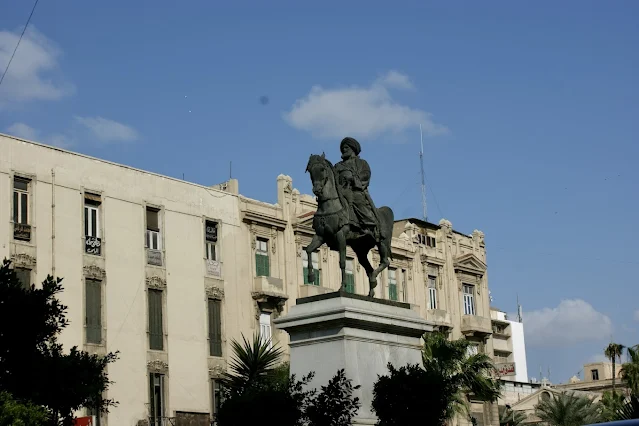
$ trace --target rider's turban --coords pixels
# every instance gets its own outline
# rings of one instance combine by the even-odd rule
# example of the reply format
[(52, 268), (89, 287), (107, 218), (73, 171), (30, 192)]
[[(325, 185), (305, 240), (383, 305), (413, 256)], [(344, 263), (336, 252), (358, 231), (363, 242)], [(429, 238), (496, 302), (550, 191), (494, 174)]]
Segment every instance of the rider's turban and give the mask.
[(361, 151), (361, 147), (358, 141), (355, 139), (351, 137), (346, 137), (341, 141), (340, 146), (340, 150), (342, 150), (342, 147), (345, 145), (349, 146), (357, 156)]

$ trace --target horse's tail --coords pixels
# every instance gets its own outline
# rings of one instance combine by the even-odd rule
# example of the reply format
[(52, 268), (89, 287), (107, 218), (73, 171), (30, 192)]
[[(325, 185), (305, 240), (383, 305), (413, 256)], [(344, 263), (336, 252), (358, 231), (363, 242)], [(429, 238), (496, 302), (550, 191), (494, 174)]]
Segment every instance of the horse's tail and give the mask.
[(391, 243), (392, 239), (394, 223), (394, 214), (391, 208), (383, 206), (378, 209), (378, 215), (380, 223), (381, 244), (385, 245), (389, 254), (390, 259), (393, 259)]

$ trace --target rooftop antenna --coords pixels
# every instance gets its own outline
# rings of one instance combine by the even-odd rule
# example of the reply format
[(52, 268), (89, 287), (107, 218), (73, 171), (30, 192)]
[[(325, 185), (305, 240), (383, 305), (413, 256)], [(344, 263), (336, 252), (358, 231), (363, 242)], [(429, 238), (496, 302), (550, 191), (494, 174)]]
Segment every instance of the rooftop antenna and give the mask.
[(519, 302), (518, 295), (517, 293), (517, 319), (519, 323), (523, 323), (523, 315), (522, 308)]
[(421, 177), (421, 192), (422, 198), (423, 220), (427, 222), (427, 214), (426, 193), (425, 180), (424, 169), (423, 156), (424, 152), (423, 143), (423, 137), (422, 126), (420, 123), (420, 140), (421, 148), (420, 155)]
[(232, 161), (230, 161), (229, 170), (229, 179), (232, 179)]

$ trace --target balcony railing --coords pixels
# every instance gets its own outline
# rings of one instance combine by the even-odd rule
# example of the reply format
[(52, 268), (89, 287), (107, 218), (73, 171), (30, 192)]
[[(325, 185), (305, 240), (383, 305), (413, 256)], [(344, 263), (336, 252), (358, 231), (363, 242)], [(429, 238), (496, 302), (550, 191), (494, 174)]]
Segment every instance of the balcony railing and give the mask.
[(147, 249), (147, 264), (157, 266), (162, 266), (163, 262), (162, 261), (162, 251), (159, 250)]

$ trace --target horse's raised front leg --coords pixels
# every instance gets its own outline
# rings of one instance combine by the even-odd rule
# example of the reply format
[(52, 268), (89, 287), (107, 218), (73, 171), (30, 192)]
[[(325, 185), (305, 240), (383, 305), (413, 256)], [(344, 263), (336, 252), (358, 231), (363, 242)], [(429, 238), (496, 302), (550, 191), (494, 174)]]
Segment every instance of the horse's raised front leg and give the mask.
[(312, 257), (312, 253), (316, 251), (324, 242), (323, 238), (315, 234), (310, 244), (304, 249), (307, 254), (308, 275), (307, 275), (309, 283), (315, 283), (315, 272), (313, 266)]
[(369, 281), (369, 294), (368, 292), (369, 297), (374, 297), (374, 290), (377, 284), (377, 282), (373, 277), (374, 268), (373, 268), (368, 259), (368, 251), (364, 251), (360, 249), (355, 251), (359, 262), (364, 268)]
[(346, 272), (346, 237), (344, 228), (342, 228), (335, 236), (339, 253), (339, 263), (342, 275), (341, 286), (341, 290), (344, 291), (346, 290), (347, 281)]

